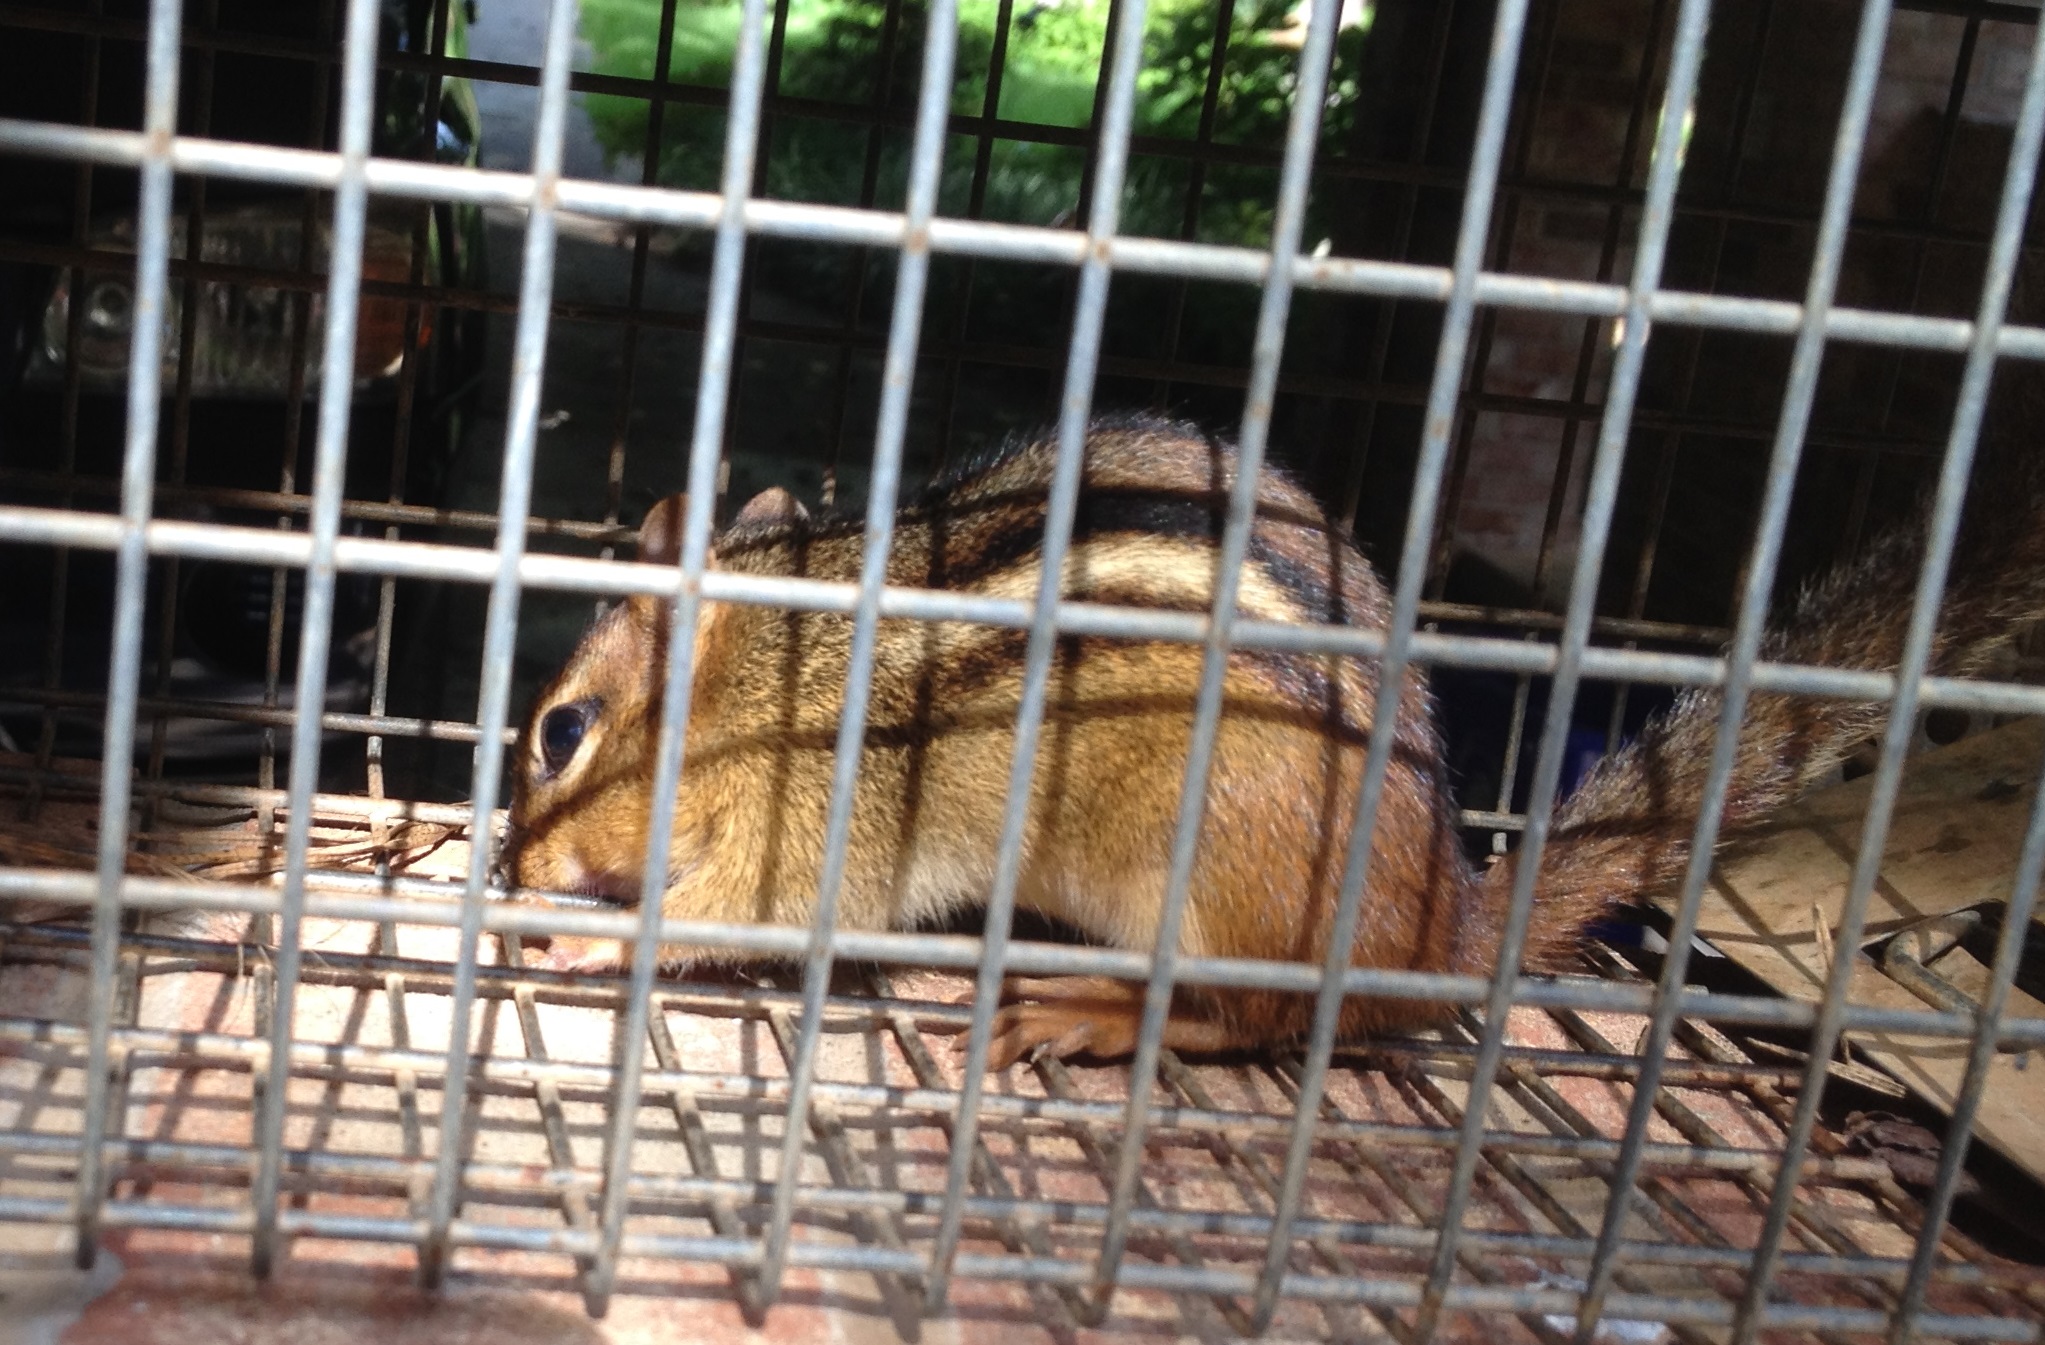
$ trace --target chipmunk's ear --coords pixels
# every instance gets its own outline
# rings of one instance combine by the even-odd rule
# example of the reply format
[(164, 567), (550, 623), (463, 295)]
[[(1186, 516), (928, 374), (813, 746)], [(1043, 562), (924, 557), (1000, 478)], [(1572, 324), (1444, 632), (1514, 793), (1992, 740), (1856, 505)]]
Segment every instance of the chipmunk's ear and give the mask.
[[(655, 502), (641, 525), (638, 542), (638, 559), (647, 563), (672, 565), (679, 563), (688, 501), (686, 494), (678, 493)], [(732, 521), (733, 526), (792, 526), (808, 522), (809, 512), (791, 493), (781, 487), (771, 487), (756, 495), (742, 507)], [(714, 547), (707, 558), (715, 563)]]
[(658, 501), (649, 511), (640, 528), (638, 543), (638, 560), (647, 563), (669, 565), (679, 564), (681, 555), (683, 532), (688, 502), (686, 494), (677, 493)]
[(734, 525), (798, 525), (808, 521), (809, 513), (798, 499), (785, 489), (775, 486), (760, 492), (744, 505), (733, 520)]

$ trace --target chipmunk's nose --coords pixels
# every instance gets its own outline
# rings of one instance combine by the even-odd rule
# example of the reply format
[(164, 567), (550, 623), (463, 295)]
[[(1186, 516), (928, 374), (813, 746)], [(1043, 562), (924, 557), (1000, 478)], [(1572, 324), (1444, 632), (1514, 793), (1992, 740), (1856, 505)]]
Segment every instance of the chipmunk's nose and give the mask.
[[(530, 890), (537, 889), (538, 899), (553, 907), (611, 912), (634, 909), (639, 903), (640, 884), (636, 875), (629, 876), (607, 869), (584, 866), (576, 857), (556, 855), (544, 874), (534, 872), (520, 875)], [(522, 939), (534, 955), (529, 965), (549, 970), (575, 972), (597, 972), (617, 969), (625, 959), (622, 947), (616, 940), (587, 938), (578, 936), (528, 935)]]
[(625, 874), (607, 866), (586, 865), (576, 855), (559, 856), (546, 873), (521, 873), (523, 885), (543, 890), (551, 903), (593, 909), (610, 910), (635, 908), (640, 902), (640, 880), (637, 874)]
[(640, 901), (641, 881), (637, 874), (628, 876), (608, 869), (585, 874), (570, 890), (575, 894), (604, 905), (627, 908), (636, 907)]

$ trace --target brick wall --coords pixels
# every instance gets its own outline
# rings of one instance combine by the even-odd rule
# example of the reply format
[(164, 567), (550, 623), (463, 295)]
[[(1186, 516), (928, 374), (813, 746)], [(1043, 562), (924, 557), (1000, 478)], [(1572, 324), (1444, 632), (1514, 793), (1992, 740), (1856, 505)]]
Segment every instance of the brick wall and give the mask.
[[(1760, 6), (1750, 0), (1717, 6), (1665, 283), (1732, 293), (1799, 299), (1809, 270), (1813, 218), (1820, 207), (1859, 6), (1842, 0), (1793, 0), (1773, 5), (1765, 42), (1759, 41)], [(1841, 279), (1839, 302), (1902, 311), (1968, 314), (1978, 291), (1982, 247), (1966, 240), (1926, 241), (1910, 232), (1925, 225), (1974, 236), (1987, 230), (2028, 57), (2029, 27), (1981, 23), (1937, 203), (1930, 201), (1964, 21), (1950, 15), (1901, 12), (1893, 18), (1858, 189), (1856, 218), (1906, 227), (1856, 231)], [(1504, 194), (1494, 219), (1492, 263), (1518, 273), (1623, 283), (1630, 271), (1638, 210), (1611, 204), (1612, 189), (1644, 187), (1674, 6), (1663, 6), (1662, 33), (1650, 31), (1658, 7), (1640, 0), (1559, 0), (1543, 66), (1539, 23), (1531, 30), (1507, 175), (1554, 189)], [(1587, 336), (1583, 320), (1511, 311), (1490, 316), (1478, 343), (1485, 408), (1463, 426), (1470, 445), (1453, 502), (1453, 546), (1552, 602), (1565, 593), (1613, 340), (1609, 322)], [(1689, 434), (1674, 447), (1678, 458), (1718, 454), (1723, 474), (1686, 461), (1677, 473), (1688, 484), (1723, 479), (1731, 500), (1697, 503), (1686, 484), (1670, 507), (1736, 517), (1749, 508), (1781, 397), (1789, 343), (1661, 331), (1652, 345), (1641, 397), (1643, 413), (1754, 427), (1744, 438)], [(1925, 460), (1920, 446), (1942, 435), (1957, 367), (1953, 361), (1842, 347), (1829, 352), (1813, 423), (1812, 470), (1825, 481), (1878, 480), (1860, 492), (1898, 496)], [(1628, 464), (1627, 507), (1644, 512), (1665, 434), (1635, 427)], [(1623, 608), (1639, 553), (1622, 524), (1607, 562), (1607, 590)], [(1686, 603), (1674, 594), (1679, 617), (1701, 619), (1730, 592), (1731, 559)], [(1697, 543), (1736, 557), (1747, 541), (1713, 527)], [(1860, 440), (1881, 444), (1879, 471), (1850, 460)], [(1848, 531), (1856, 511), (1843, 499), (1827, 528)], [(1552, 513), (1560, 522), (1544, 569), (1541, 545)], [(1589, 418), (1559, 414), (1580, 398)]]

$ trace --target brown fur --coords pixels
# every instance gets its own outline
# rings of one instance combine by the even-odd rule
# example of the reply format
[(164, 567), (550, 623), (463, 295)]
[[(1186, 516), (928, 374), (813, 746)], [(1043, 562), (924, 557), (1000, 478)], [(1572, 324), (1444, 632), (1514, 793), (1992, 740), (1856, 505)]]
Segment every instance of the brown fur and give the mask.
[[(1678, 879), (1687, 865), (1723, 700), (1717, 691), (1691, 690), (1621, 751), (1603, 760), (1557, 810), (1537, 889), (1538, 913), (1529, 930), (1529, 965), (1552, 969), (1568, 961), (1586, 923), (1614, 905)], [(2002, 441), (1983, 444), (1984, 459), (1956, 545), (1927, 669), (1928, 675), (1965, 676), (1980, 672), (1996, 648), (2045, 611), (2045, 530), (2040, 529), (2040, 465), (2034, 447), (2014, 438), (2036, 422), (2036, 389), (2025, 379), (2002, 398)], [(1762, 639), (1763, 661), (1887, 672), (1899, 666), (1924, 551), (1924, 524), (1916, 520), (1880, 536), (1859, 558), (1830, 572), (1804, 590), (1785, 619)], [(1751, 695), (1741, 724), (1723, 815), (1722, 834), (1736, 836), (1829, 775), (1853, 748), (1884, 731), (1886, 705), (1761, 692)], [(1496, 865), (1489, 878), (1500, 902), (1511, 889), (1513, 862)]]
[[(709, 602), (697, 630), (697, 675), (662, 907), (671, 918), (808, 924), (816, 897), (852, 621), (841, 616)], [(1370, 661), (1244, 650), (1230, 657), (1199, 853), (1180, 940), (1185, 954), (1318, 961), (1324, 953), (1379, 686)], [(883, 620), (838, 918), (849, 929), (911, 928), (983, 901), (992, 879), (1022, 677), (1022, 634), (997, 627)], [(1068, 637), (1058, 645), (1033, 787), (1017, 903), (1113, 946), (1149, 950), (1159, 923), (1202, 656), (1196, 645)], [(506, 867), (517, 886), (637, 904), (667, 633), (667, 604), (635, 596), (603, 616), (538, 703), (519, 755)], [(1235, 463), (1232, 448), (1180, 425), (1138, 419), (1095, 426), (1064, 590), (1068, 599), (1206, 611)], [(1429, 695), (1418, 671), (1408, 675), (1352, 961), (1361, 966), (1488, 972), (1511, 872), (1475, 875), (1461, 852)], [(1594, 913), (1679, 869), (1715, 714), (1712, 697), (1691, 696), (1562, 808), (1543, 874), (1532, 948), (1552, 964)], [(1032, 441), (936, 487), (897, 519), (888, 583), (1027, 599), (1034, 595), (1054, 445)], [(1383, 627), (1389, 598), (1359, 552), (1288, 478), (1265, 472), (1239, 604), (1248, 617)], [(1879, 710), (1759, 697), (1749, 718), (1727, 823), (1733, 828), (1774, 806), (1879, 722)], [(1910, 546), (1892, 543), (1850, 576), (1815, 590), (1797, 613), (1814, 634), (1777, 637), (1769, 657), (1887, 667), (1900, 636), (1893, 593), (1915, 574)], [(852, 582), (863, 537), (857, 523), (811, 522), (778, 490), (754, 499), (717, 543), (714, 564), (730, 571)], [(1140, 1003), (1109, 984), (1081, 982), (1036, 990), (1003, 1012), (997, 1063), (1035, 1045), (1112, 1054), (1128, 1049)], [(1305, 1028), (1312, 999), (1271, 993), (1187, 991), (1175, 1006), (1168, 1043), (1209, 1048), (1286, 1040)], [(1961, 667), (1984, 622), (2039, 607), (2030, 587), (1967, 600), (1947, 647)], [(538, 746), (550, 708), (599, 701), (576, 755), (550, 776)], [(1351, 1036), (1419, 1025), (1439, 1012), (1432, 1003), (1352, 998), (1341, 1023)], [(658, 507), (641, 536), (647, 557), (672, 562), (679, 539), (679, 500)], [(556, 966), (616, 966), (619, 945), (559, 938), (548, 956)], [(672, 946), (662, 956), (675, 964), (720, 954)]]

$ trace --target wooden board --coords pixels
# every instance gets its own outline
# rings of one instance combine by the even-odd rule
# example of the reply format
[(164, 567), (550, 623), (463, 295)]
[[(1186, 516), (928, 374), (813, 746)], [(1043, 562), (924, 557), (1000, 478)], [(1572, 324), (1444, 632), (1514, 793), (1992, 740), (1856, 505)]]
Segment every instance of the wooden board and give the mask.
[[(2026, 719), (1916, 756), (1906, 770), (1850, 984), (1850, 1002), (1888, 1008), (1925, 1010), (1926, 1003), (1882, 971), (1864, 949), (1888, 934), (1926, 918), (2008, 899), (2045, 752), (2045, 719)], [(1819, 922), (1834, 930), (1839, 924), (1873, 782), (1872, 776), (1813, 793), (1766, 830), (1727, 852), (1716, 866), (1700, 918), (1699, 935), (1785, 995), (1815, 1001), (1821, 997), (1828, 967)], [(1979, 1113), (1975, 1134), (2043, 1182), (2045, 1176), (2045, 1062), (2031, 1063), (2031, 1053), (2001, 1053), (1995, 1059)], [(1930, 1103), (1949, 1113), (1960, 1086), (1970, 1045), (1967, 1040), (1862, 1032), (1853, 1034), (1854, 1045)], [(1987, 970), (1958, 948), (1935, 964), (1939, 974), (1973, 995), (1985, 991)], [(2007, 1008), (2010, 1016), (2045, 1017), (2045, 1004), (2014, 989)], [(1657, 897), (1663, 909), (1673, 910), (1676, 892)]]

